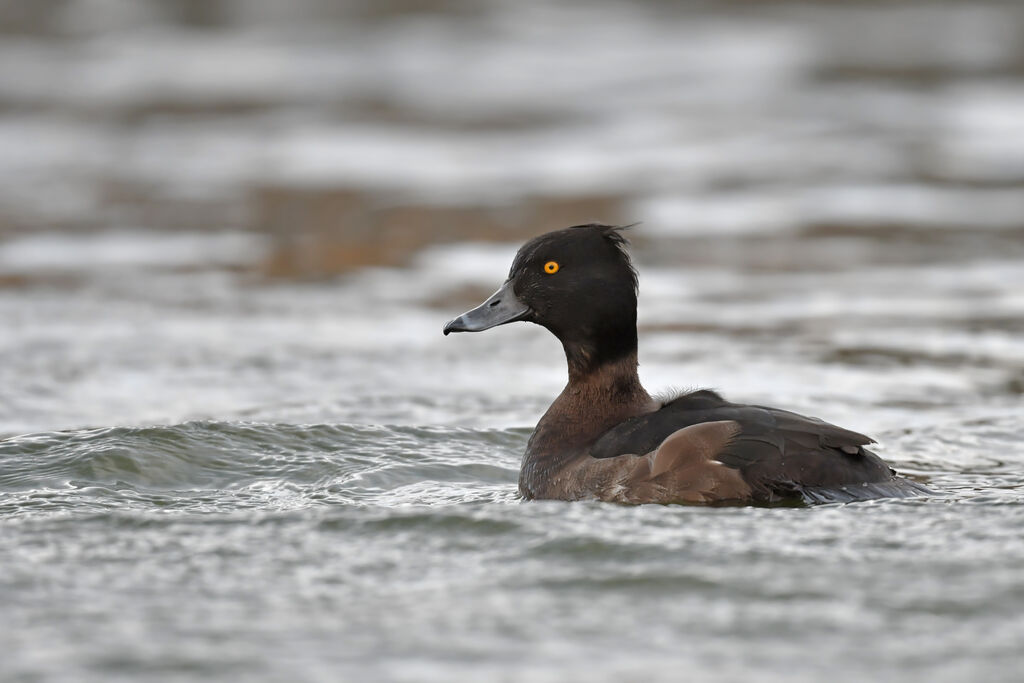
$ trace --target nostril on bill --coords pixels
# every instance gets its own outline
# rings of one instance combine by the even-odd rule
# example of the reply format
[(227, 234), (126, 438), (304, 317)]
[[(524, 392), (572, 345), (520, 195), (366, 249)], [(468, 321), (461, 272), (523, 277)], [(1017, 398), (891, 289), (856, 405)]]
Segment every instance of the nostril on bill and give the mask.
[(501, 302), (500, 298), (499, 300), (492, 301), (489, 305), (489, 307), (494, 307), (500, 304)]

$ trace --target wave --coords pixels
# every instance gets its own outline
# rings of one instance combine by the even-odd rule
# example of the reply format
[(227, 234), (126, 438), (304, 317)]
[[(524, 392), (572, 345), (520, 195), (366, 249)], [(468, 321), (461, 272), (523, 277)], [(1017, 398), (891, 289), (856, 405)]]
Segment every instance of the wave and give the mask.
[(276, 509), (328, 504), (386, 505), (450, 503), (513, 497), (519, 460), (529, 429), (473, 429), (372, 425), (326, 424), (303, 425), (203, 421), (164, 426), (120, 427), (40, 433), (0, 440), (0, 505), (11, 513), (10, 507), (138, 507), (210, 509), (234, 509), (256, 506)]

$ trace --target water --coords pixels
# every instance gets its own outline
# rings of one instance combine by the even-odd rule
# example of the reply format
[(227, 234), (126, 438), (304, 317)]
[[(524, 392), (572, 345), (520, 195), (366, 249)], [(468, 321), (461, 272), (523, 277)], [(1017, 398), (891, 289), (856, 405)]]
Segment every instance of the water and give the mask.
[[(377, 7), (338, 3), (72, 1), (27, 12), (0, 3), (0, 448), (0, 679), (17, 681), (334, 680), (428, 681), (703, 680), (1019, 680), (1024, 636), (1024, 183), (1024, 64), (1017, 39), (1024, 17), (1020, 3), (706, 3), (686, 9), (665, 3), (423, 3)], [(782, 509), (522, 503), (514, 495), (520, 455), (534, 423), (566, 381), (562, 352), (551, 336), (527, 324), (444, 338), (441, 325), (496, 289), (524, 237), (590, 219), (644, 223), (631, 231), (640, 278), (640, 376), (650, 391), (713, 386), (729, 397), (813, 414), (877, 438), (881, 455), (937, 492), (919, 499)]]
[(935, 434), (905, 438), (905, 453), (916, 438), (944, 456), (927, 469), (945, 495), (936, 498), (799, 509), (731, 509), (516, 502), (512, 486), (528, 430), (204, 422), (158, 427), (79, 430), (21, 437), (3, 442), (3, 584), (7, 673), (91, 680), (184, 680), (202, 676), (272, 680), (370, 678), (387, 680), (518, 679), (677, 680), (680, 670), (695, 678), (740, 679), (757, 670), (767, 680), (876, 677), (895, 680), (909, 673), (938, 680), (1015, 679), (1023, 630), (1020, 527), (1024, 520), (1021, 465), (973, 454), (1019, 441), (1022, 424), (1015, 420), (950, 429), (968, 444)]

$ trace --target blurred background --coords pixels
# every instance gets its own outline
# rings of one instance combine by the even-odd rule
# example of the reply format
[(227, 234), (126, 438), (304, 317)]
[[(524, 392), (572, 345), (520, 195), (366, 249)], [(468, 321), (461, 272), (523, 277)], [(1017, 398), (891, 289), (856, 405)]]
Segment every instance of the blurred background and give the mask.
[[(648, 381), (733, 387), (750, 397), (825, 394), (836, 376), (796, 381), (792, 392), (769, 386), (819, 360), (833, 375), (851, 367), (900, 371), (862, 389), (912, 401), (970, 389), (991, 395), (1021, 392), (1024, 224), (1024, 6), (1017, 2), (584, 2), (241, 0), (2, 0), (0, 18), (0, 433), (214, 416), (433, 422), (458, 414), (474, 384), (439, 387), (438, 362), (460, 376), (492, 371), (505, 386), (468, 400), (485, 422), (530, 424), (561, 379), (557, 347), (535, 333), (441, 342), (440, 325), (500, 284), (518, 243), (540, 232), (589, 221), (643, 223), (631, 233), (641, 271), (642, 357), (669, 365)], [(536, 377), (502, 373), (490, 360), (497, 345)], [(901, 382), (918, 383), (908, 400)]]

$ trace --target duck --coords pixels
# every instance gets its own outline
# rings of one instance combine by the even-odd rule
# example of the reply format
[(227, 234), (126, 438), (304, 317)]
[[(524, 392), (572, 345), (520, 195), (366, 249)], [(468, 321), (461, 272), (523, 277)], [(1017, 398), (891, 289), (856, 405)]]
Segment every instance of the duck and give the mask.
[(521, 464), (518, 485), (520, 497), (527, 500), (594, 500), (624, 504), (771, 505), (842, 503), (888, 497), (906, 497), (929, 493), (924, 485), (899, 475), (866, 446), (875, 442), (869, 437), (815, 418), (776, 408), (730, 402), (714, 390), (702, 389), (652, 399), (639, 380), (637, 318), (638, 276), (630, 257), (624, 227), (594, 223), (561, 229), (532, 238), (517, 251), (504, 284), (483, 303), (446, 323), (442, 334), (482, 331), (519, 321), (534, 323), (550, 331), (563, 344), (569, 381), (538, 422), (527, 443)]

